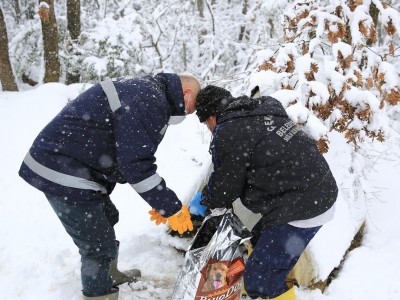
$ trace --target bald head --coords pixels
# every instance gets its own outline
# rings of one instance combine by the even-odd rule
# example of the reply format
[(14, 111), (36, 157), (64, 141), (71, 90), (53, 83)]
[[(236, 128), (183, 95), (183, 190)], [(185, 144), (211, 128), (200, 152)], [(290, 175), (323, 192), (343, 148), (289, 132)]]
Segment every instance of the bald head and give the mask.
[(201, 88), (200, 84), (197, 79), (193, 75), (185, 74), (180, 74), (182, 75), (178, 75), (180, 79), (182, 84), (182, 88), (184, 96), (185, 109), (186, 113), (190, 114), (194, 112), (196, 104), (196, 98)]

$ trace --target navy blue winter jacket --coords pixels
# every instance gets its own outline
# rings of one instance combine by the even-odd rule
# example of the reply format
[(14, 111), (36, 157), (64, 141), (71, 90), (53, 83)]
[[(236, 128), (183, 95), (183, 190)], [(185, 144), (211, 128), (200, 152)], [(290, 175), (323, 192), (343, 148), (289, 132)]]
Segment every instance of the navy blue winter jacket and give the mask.
[(219, 107), (217, 113), (217, 126), (214, 132), (211, 147), (214, 170), (207, 187), (203, 192), (203, 198), (202, 203), (211, 208), (220, 207), (230, 207), (235, 199), (240, 198), (243, 204), (254, 213), (259, 213), (263, 215), (261, 222), (263, 228), (287, 223), (292, 221), (310, 219), (319, 215), (331, 208), (337, 198), (338, 190), (335, 180), (326, 161), (312, 140), (291, 121), (283, 107), (279, 101), (270, 97), (262, 97), (254, 99), (243, 96), (238, 98), (229, 98), (223, 103), (224, 108)]
[(66, 201), (84, 204), (96, 204), (102, 201), (104, 197), (110, 194), (117, 183), (129, 183), (148, 204), (166, 217), (173, 215), (181, 209), (182, 204), (173, 191), (168, 189), (164, 180), (157, 174), (154, 154), (169, 124), (177, 124), (185, 118), (183, 95), (180, 78), (175, 74), (160, 73), (155, 76), (146, 76), (139, 78), (119, 78), (115, 80), (107, 80), (93, 86), (70, 103), (41, 131), (25, 158), (18, 174), (30, 184), (46, 194), (64, 197)]

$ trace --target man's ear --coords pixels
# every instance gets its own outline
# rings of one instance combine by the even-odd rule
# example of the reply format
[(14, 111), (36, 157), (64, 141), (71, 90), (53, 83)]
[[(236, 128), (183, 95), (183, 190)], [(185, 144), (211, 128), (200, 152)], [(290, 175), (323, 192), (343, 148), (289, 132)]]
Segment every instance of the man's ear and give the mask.
[(209, 117), (208, 120), (210, 122), (212, 123), (210, 124), (216, 124), (216, 116), (213, 116), (213, 115)]
[(183, 91), (184, 95), (188, 93), (190, 94), (192, 91), (192, 89), (188, 87), (184, 88)]

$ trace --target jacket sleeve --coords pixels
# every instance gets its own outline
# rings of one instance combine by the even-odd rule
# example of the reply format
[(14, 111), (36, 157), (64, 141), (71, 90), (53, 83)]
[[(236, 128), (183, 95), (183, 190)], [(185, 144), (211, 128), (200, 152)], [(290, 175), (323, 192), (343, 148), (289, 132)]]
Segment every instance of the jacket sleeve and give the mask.
[(124, 106), (115, 111), (114, 131), (115, 139), (117, 163), (119, 168), (126, 180), (147, 203), (165, 217), (168, 217), (178, 212), (182, 206), (181, 202), (173, 191), (167, 188), (166, 183), (163, 178), (158, 175), (155, 156), (154, 157), (158, 145), (162, 137), (160, 132), (165, 125), (165, 113), (160, 105), (153, 105), (153, 102), (139, 101), (142, 102), (132, 107)]
[(203, 190), (202, 197), (202, 203), (210, 208), (217, 208), (223, 207), (230, 208), (235, 200), (241, 196), (246, 179), (246, 175), (248, 155), (242, 148), (234, 147), (230, 141), (229, 136), (218, 134), (219, 127), (217, 127), (211, 147), (213, 164), (214, 164), (214, 171), (211, 175), (206, 189)]

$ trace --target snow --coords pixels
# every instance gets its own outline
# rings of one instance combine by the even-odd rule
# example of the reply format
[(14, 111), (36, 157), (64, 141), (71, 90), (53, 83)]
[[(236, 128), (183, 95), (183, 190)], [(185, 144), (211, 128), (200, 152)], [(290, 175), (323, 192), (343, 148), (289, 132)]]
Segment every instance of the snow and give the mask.
[[(18, 176), (19, 166), (37, 134), (58, 112), (68, 102), (91, 85), (76, 84), (68, 86), (52, 82), (24, 92), (0, 92), (0, 125), (1, 130), (0, 213), (0, 268), (2, 299), (81, 299), (80, 268), (80, 258), (76, 247), (68, 236), (42, 193), (29, 185)], [(296, 288), (297, 300), (400, 300), (400, 289), (397, 278), (397, 272), (400, 266), (399, 256), (400, 204), (398, 200), (400, 169), (399, 159), (384, 160), (378, 154), (371, 167), (363, 172), (371, 185), (366, 185), (365, 192), (376, 197), (361, 198), (356, 202), (348, 202), (349, 194), (355, 193), (353, 183), (356, 172), (350, 174), (349, 169), (363, 168), (364, 153), (353, 153), (343, 136), (336, 132), (330, 132), (330, 150), (325, 156), (331, 167), (340, 189), (335, 218), (320, 231), (310, 245), (310, 250), (315, 253), (319, 266), (319, 277), (325, 278), (339, 263), (360, 223), (366, 218), (366, 225), (361, 246), (350, 252), (341, 269), (323, 294), (318, 290), (309, 290), (304, 287)], [(184, 256), (175, 248), (185, 248), (189, 241), (168, 235), (166, 225), (157, 226), (149, 220), (148, 211), (150, 207), (127, 185), (118, 185), (111, 197), (120, 212), (120, 221), (115, 227), (118, 238), (121, 242), (119, 264), (121, 269), (140, 268), (143, 276), (142, 280), (132, 285), (125, 284), (120, 287), (120, 299), (167, 299), (171, 296)], [(169, 188), (173, 189), (181, 200), (187, 202), (199, 188), (210, 167), (210, 157), (208, 151), (210, 135), (195, 115), (190, 115), (182, 123), (168, 128), (166, 135), (157, 152), (158, 171), (165, 179)], [(382, 145), (375, 148), (376, 153), (391, 153)], [(295, 91), (287, 91), (287, 95), (296, 100)], [(360, 179), (360, 185), (366, 184)]]

